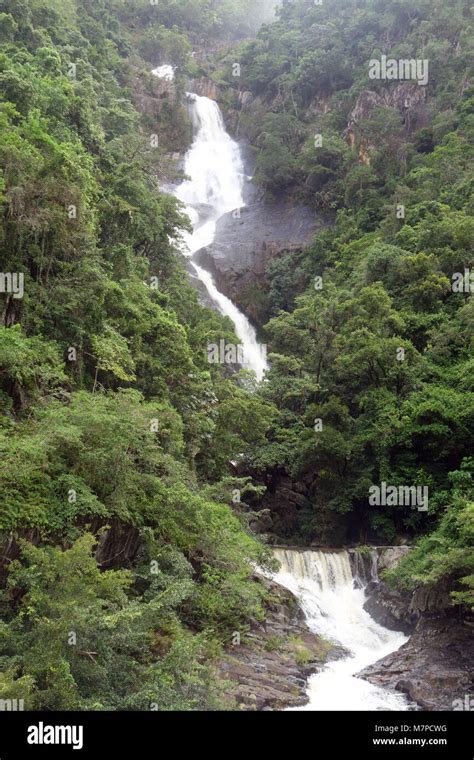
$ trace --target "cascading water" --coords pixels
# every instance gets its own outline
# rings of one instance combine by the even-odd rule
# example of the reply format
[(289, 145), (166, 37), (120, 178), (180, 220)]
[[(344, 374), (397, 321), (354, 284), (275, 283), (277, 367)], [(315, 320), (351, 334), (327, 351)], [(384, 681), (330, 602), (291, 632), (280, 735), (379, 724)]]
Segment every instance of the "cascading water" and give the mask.
[[(184, 170), (188, 178), (175, 190), (175, 195), (185, 206), (193, 227), (192, 232), (184, 235), (185, 248), (184, 253), (191, 257), (200, 249), (211, 244), (215, 238), (217, 222), (221, 216), (245, 206), (242, 193), (245, 177), (239, 147), (226, 132), (218, 104), (208, 98), (188, 93), (188, 98), (194, 129), (194, 141), (185, 157)], [(261, 380), (267, 367), (265, 352), (257, 340), (256, 332), (250, 322), (228, 298), (218, 290), (210, 273), (191, 261), (198, 278), (205, 286), (212, 300), (224, 314), (230, 317), (235, 326), (236, 333), (241, 343), (245, 367), (254, 371), (257, 379)]]
[(331, 552), (284, 550), (275, 550), (275, 555), (281, 564), (281, 569), (274, 577), (275, 581), (292, 591), (298, 599), (305, 614), (308, 626), (316, 633), (335, 643), (342, 645), (348, 654), (337, 660), (327, 663), (323, 670), (310, 678), (307, 693), (310, 701), (298, 710), (407, 710), (411, 707), (403, 695), (376, 686), (354, 676), (362, 669), (400, 647), (408, 639), (403, 634), (391, 631), (377, 624), (363, 608), (365, 594), (363, 589), (355, 587), (348, 552)]

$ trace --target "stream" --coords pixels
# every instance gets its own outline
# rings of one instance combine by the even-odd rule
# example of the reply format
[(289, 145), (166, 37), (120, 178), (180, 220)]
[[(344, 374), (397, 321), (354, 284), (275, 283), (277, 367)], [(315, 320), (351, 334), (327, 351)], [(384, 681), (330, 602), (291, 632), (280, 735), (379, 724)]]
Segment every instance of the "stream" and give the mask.
[[(323, 670), (310, 678), (308, 686), (309, 702), (300, 710), (406, 710), (411, 708), (404, 696), (373, 685), (354, 675), (363, 668), (399, 648), (407, 639), (403, 634), (392, 632), (377, 624), (363, 608), (365, 593), (360, 583), (353, 578), (348, 552), (336, 552), (275, 550), (282, 569), (273, 579), (295, 593), (305, 614), (308, 625), (314, 632), (345, 647), (347, 655), (326, 665)], [(219, 291), (210, 273), (193, 261), (194, 254), (214, 241), (218, 221), (223, 215), (244, 207), (243, 190), (246, 178), (239, 146), (226, 132), (221, 112), (215, 101), (187, 92), (188, 105), (193, 124), (194, 139), (184, 159), (184, 172), (187, 178), (172, 191), (183, 204), (192, 224), (192, 231), (183, 235), (182, 253), (189, 258), (197, 277), (205, 287), (212, 301), (222, 313), (231, 319), (240, 342), (246, 368), (253, 370), (258, 381), (263, 379), (267, 364), (265, 353), (257, 340), (256, 331), (247, 318), (228, 297)], [(173, 77), (173, 67), (163, 65), (152, 73), (167, 80)]]
[(408, 640), (404, 634), (386, 629), (377, 623), (363, 608), (365, 595), (363, 578), (354, 578), (348, 552), (343, 550), (336, 552), (277, 549), (274, 554), (281, 564), (281, 570), (272, 577), (276, 582), (290, 590), (297, 598), (303, 610), (309, 628), (326, 639), (343, 646), (348, 653), (341, 658), (327, 663), (321, 671), (310, 677), (307, 692), (309, 702), (294, 710), (335, 711), (379, 710), (392, 711), (413, 709), (403, 694), (376, 686), (355, 676), (360, 670), (402, 646)]
[[(243, 190), (245, 175), (239, 147), (226, 132), (218, 104), (208, 98), (188, 93), (188, 101), (194, 128), (194, 140), (185, 157), (184, 171), (188, 178), (176, 190), (176, 197), (183, 202), (193, 225), (193, 231), (184, 238), (189, 257), (215, 240), (217, 220), (225, 214), (244, 207)], [(247, 318), (230, 299), (218, 290), (210, 273), (193, 261), (192, 265), (198, 278), (205, 286), (211, 299), (223, 314), (232, 320), (241, 345), (245, 367), (254, 371), (258, 381), (262, 381), (267, 365), (265, 353), (257, 340), (256, 331)]]
[[(257, 339), (256, 331), (247, 318), (228, 297), (219, 291), (211, 274), (192, 260), (199, 250), (210, 245), (215, 239), (217, 222), (223, 215), (244, 208), (243, 190), (246, 179), (239, 146), (227, 133), (219, 107), (214, 100), (192, 93), (187, 93), (187, 102), (193, 125), (194, 139), (184, 158), (184, 171), (186, 178), (173, 192), (183, 204), (192, 224), (192, 233), (184, 233), (182, 251), (189, 259), (197, 278), (205, 287), (211, 300), (221, 312), (232, 320), (241, 347), (240, 356), (243, 360), (245, 368), (254, 371), (257, 381), (261, 381), (267, 368), (266, 352)], [(152, 72), (157, 76), (169, 80), (173, 78), (173, 67), (163, 64)]]

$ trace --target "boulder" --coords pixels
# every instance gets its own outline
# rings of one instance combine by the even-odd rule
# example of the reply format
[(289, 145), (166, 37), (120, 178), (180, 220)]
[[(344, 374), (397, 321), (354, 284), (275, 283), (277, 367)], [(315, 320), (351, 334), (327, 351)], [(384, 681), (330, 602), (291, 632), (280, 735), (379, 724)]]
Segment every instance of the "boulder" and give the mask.
[(404, 692), (408, 698), (426, 710), (448, 710), (461, 709), (459, 705), (472, 704), (474, 699), (474, 687), (472, 671), (474, 652), (473, 620), (453, 615), (422, 616), (409, 640), (401, 648), (361, 671), (358, 676), (378, 685)]
[(342, 648), (329, 643), (309, 630), (295, 597), (286, 589), (271, 581), (259, 579), (270, 589), (264, 624), (254, 623), (250, 632), (243, 636), (240, 645), (229, 646), (219, 665), (219, 677), (227, 682), (228, 693), (239, 709), (249, 711), (276, 710), (303, 705), (308, 701), (306, 690), (308, 677), (319, 670), (325, 661), (344, 655)]

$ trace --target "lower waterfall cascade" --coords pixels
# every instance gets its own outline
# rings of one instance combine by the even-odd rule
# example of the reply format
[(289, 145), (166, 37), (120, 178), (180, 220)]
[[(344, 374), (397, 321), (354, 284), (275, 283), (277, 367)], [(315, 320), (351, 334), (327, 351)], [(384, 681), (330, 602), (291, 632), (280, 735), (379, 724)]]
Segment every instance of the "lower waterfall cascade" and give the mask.
[(363, 608), (365, 594), (361, 579), (353, 577), (348, 551), (331, 552), (311, 550), (274, 549), (274, 555), (281, 565), (280, 571), (273, 575), (273, 580), (288, 589), (296, 596), (305, 615), (308, 627), (315, 633), (343, 647), (348, 652), (344, 656), (325, 665), (321, 671), (311, 676), (308, 682), (308, 703), (292, 710), (336, 711), (379, 710), (392, 711), (413, 709), (403, 694), (391, 691), (374, 685), (356, 676), (359, 671), (400, 647), (408, 640), (404, 634), (386, 629), (377, 623)]

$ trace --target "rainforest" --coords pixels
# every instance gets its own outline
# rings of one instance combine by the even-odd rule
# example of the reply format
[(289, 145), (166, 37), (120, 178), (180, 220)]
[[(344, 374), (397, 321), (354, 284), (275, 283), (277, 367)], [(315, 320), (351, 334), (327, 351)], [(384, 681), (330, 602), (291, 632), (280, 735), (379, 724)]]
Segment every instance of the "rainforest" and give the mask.
[[(0, 0), (0, 708), (11, 711), (20, 700), (27, 711), (234, 711), (287, 710), (452, 710), (474, 697), (472, 674), (474, 587), (474, 385), (472, 272), (474, 267), (474, 20), (468, 0), (159, 0)], [(424, 495), (422, 499), (382, 497), (394, 493)]]

